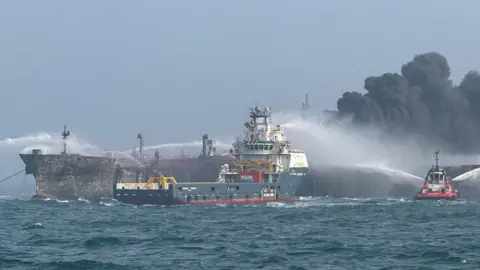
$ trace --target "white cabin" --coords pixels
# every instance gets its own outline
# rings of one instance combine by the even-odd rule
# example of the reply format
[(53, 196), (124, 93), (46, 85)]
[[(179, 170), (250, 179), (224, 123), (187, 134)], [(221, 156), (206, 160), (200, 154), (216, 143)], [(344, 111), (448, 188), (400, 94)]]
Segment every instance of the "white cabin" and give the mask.
[(305, 152), (291, 147), (291, 143), (287, 139), (280, 125), (272, 126), (271, 111), (270, 107), (264, 107), (256, 106), (249, 109), (250, 121), (244, 123), (246, 130), (243, 135), (238, 135), (233, 145), (233, 153), (235, 156), (235, 162), (236, 166), (230, 171), (262, 171), (267, 174), (277, 174), (283, 172), (305, 174), (308, 169), (308, 164)]

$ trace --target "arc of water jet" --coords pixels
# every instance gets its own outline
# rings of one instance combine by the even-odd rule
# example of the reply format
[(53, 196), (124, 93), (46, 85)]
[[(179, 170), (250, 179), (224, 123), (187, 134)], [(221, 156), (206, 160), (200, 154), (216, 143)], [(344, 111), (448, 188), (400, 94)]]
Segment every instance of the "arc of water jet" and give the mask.
[[(202, 146), (204, 142), (196, 140), (194, 141), (182, 143), (170, 143), (147, 146), (143, 147), (143, 150), (146, 151), (157, 149), (179, 148), (185, 147), (189, 147)], [(231, 148), (231, 144), (229, 144), (219, 141), (215, 141), (215, 147), (218, 149), (226, 149)], [(133, 148), (123, 151), (125, 152), (130, 152), (133, 150), (137, 151), (140, 149), (138, 148)]]
[(42, 133), (37, 133), (37, 135), (28, 136), (24, 136), (16, 138), (7, 138), (1, 141), (0, 142), (0, 146), (5, 145), (14, 145), (25, 144), (33, 142), (40, 142), (51, 141), (54, 139), (53, 138), (50, 134), (41, 132)]
[(381, 172), (388, 172), (403, 176), (410, 177), (423, 181), (423, 178), (409, 173), (398, 170), (392, 169), (390, 168), (377, 166), (373, 165), (362, 164), (353, 165), (356, 167), (374, 169)]
[(473, 180), (480, 180), (480, 178), (477, 176), (480, 176), (480, 168), (476, 168), (476, 169), (471, 170), (464, 173), (452, 179), (452, 181), (456, 181)]

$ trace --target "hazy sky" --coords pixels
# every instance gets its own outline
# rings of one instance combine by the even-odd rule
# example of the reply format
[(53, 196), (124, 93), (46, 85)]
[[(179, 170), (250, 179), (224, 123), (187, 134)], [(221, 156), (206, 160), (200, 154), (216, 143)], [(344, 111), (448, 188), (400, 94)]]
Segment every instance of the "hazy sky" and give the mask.
[[(136, 143), (136, 134), (142, 131), (148, 144), (191, 141), (207, 131), (213, 137), (230, 136), (242, 130), (247, 108), (258, 100), (277, 111), (299, 108), (306, 92), (310, 92), (312, 107), (316, 109), (335, 108), (337, 99), (346, 90), (362, 90), (365, 77), (400, 70), (400, 66), (417, 54), (435, 50), (446, 56), (452, 69), (452, 77), (457, 84), (467, 71), (480, 67), (480, 40), (478, 36), (478, 1), (361, 1), (306, 1), (228, 1), (94, 0), (88, 1), (6, 0), (0, 2), (0, 105), (0, 138), (17, 137), (41, 131), (58, 133), (66, 123), (72, 132), (97, 145), (110, 148), (123, 149)], [(8, 158), (19, 160), (16, 148)]]

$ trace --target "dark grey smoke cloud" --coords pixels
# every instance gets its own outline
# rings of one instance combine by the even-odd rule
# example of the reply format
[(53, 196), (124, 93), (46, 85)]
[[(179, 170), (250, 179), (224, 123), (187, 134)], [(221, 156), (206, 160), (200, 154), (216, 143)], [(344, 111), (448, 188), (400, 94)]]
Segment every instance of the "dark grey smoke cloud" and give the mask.
[(430, 141), (441, 145), (441, 150), (453, 153), (480, 153), (480, 76), (478, 72), (472, 71), (466, 74), (459, 85), (454, 86), (450, 79), (450, 69), (447, 59), (436, 51), (415, 56), (412, 60), (401, 67), (401, 74), (395, 73), (386, 73), (380, 76), (372, 76), (365, 79), (364, 87), (368, 92), (364, 94), (354, 91), (344, 93), (337, 103), (338, 112), (335, 113), (340, 117), (353, 116), (353, 122), (358, 125), (375, 124), (387, 131), (390, 136), (401, 136), (401, 134), (409, 133), (421, 134)]

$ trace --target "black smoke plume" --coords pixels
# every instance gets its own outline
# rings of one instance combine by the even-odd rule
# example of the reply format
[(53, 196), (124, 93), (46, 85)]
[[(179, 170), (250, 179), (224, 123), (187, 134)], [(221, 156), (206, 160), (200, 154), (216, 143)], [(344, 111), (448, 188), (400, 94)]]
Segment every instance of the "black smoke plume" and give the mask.
[(380, 76), (373, 76), (365, 79), (364, 87), (368, 92), (364, 94), (355, 91), (344, 93), (337, 103), (337, 113), (340, 117), (353, 116), (353, 122), (360, 125), (374, 124), (385, 129), (391, 136), (406, 133), (422, 134), (431, 140), (442, 144), (442, 149), (449, 152), (464, 153), (480, 153), (480, 76), (478, 72), (472, 71), (466, 74), (459, 85), (454, 86), (450, 79), (450, 68), (446, 58), (436, 51), (415, 56), (413, 60), (401, 66), (401, 74), (395, 73), (386, 73)]

